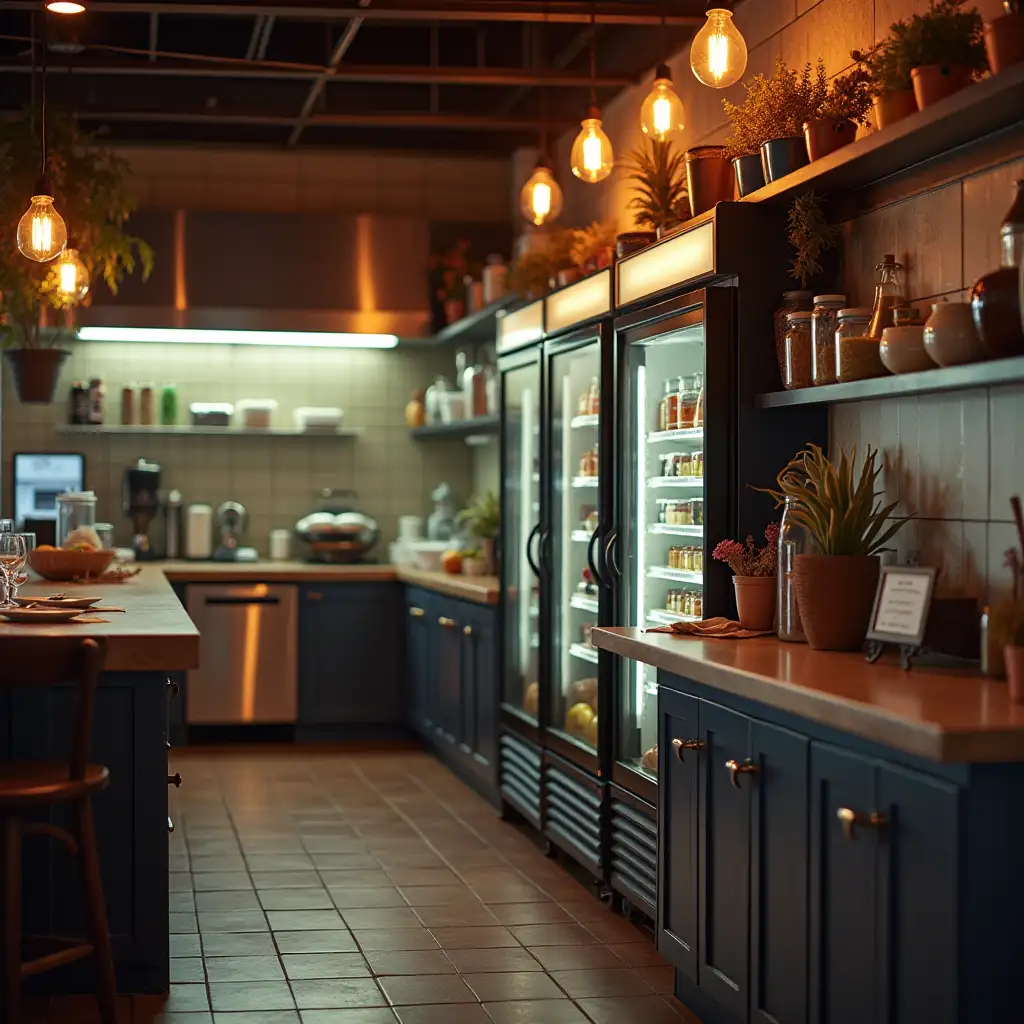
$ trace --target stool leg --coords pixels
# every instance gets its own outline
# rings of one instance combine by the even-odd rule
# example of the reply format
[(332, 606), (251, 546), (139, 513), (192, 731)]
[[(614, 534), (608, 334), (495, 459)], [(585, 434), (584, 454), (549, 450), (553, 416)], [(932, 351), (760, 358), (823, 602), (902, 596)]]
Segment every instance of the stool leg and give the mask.
[(86, 911), (89, 939), (93, 946), (93, 960), (97, 998), (102, 1024), (117, 1024), (116, 991), (108, 924), (98, 857), (91, 802), (86, 798), (75, 802), (76, 829), (80, 846), (79, 863), (83, 896)]
[(0, 819), (0, 924), (0, 1023), (15, 1024), (19, 1019), (21, 968), (21, 824), (19, 818), (13, 816)]

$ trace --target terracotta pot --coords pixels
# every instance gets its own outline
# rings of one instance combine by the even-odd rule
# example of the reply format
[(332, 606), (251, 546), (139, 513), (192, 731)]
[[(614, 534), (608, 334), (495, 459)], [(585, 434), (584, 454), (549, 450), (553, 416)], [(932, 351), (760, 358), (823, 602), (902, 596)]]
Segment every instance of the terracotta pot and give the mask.
[(766, 185), (760, 153), (734, 158), (732, 162), (734, 170), (739, 196), (744, 197)]
[(881, 130), (909, 116), (918, 112), (917, 100), (912, 89), (910, 90), (889, 92), (873, 97), (872, 101), (876, 127)]
[(931, 306), (932, 313), (925, 323), (924, 336), (924, 347), (930, 358), (941, 367), (982, 361), (988, 358), (988, 353), (981, 341), (974, 323), (970, 304), (963, 302), (938, 302)]
[(856, 123), (850, 120), (824, 119), (816, 119), (804, 123), (803, 130), (809, 158), (812, 162), (821, 158), (854, 141), (856, 137), (857, 127)]
[(444, 306), (445, 319), (449, 325), (461, 319), (465, 316), (465, 302), (461, 299), (450, 299), (445, 301)]
[(776, 578), (772, 576), (760, 577), (737, 576), (733, 578), (739, 622), (742, 627), (752, 630), (773, 630), (776, 597)]
[(71, 355), (68, 351), (56, 349), (41, 349), (16, 348), (6, 350), (4, 354), (13, 371), (18, 395), (23, 403), (47, 404), (52, 403), (62, 364)]
[(694, 217), (713, 208), (717, 203), (732, 200), (734, 193), (734, 177), (730, 163), (726, 160), (724, 146), (701, 146), (688, 149), (685, 155), (688, 190), (692, 217)]
[(970, 296), (974, 324), (985, 348), (991, 357), (998, 358), (1024, 354), (1024, 335), (1021, 318), (1021, 301), (1019, 291), (1019, 270), (1015, 267), (1005, 267), (991, 272), (978, 279), (972, 287)]
[(1015, 64), (1024, 61), (1024, 14), (1016, 12), (1008, 12), (985, 24), (984, 33), (985, 45), (991, 72), (996, 74)]
[(767, 182), (775, 181), (809, 163), (806, 143), (802, 135), (771, 140), (761, 144), (761, 155), (764, 175)]
[(869, 623), (878, 581), (880, 561), (879, 556), (848, 556), (797, 554), (794, 560), (794, 584), (803, 630), (811, 647), (820, 650), (859, 650), (862, 646)]
[(911, 74), (916, 102), (920, 111), (967, 87), (972, 82), (972, 73), (969, 67), (959, 65), (928, 65), (911, 69)]
[(1003, 650), (1010, 701), (1017, 704), (1024, 704), (1024, 646), (1006, 645)]

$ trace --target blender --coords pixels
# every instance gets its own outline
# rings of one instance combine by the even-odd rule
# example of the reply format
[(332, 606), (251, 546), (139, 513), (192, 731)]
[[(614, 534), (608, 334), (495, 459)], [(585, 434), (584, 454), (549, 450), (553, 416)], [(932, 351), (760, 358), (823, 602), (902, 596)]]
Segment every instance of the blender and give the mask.
[(149, 560), (155, 557), (147, 531), (151, 522), (159, 509), (158, 493), (160, 484), (161, 470), (159, 465), (140, 458), (136, 462), (125, 469), (123, 479), (122, 502), (123, 510), (131, 519), (133, 531), (133, 548), (137, 560)]

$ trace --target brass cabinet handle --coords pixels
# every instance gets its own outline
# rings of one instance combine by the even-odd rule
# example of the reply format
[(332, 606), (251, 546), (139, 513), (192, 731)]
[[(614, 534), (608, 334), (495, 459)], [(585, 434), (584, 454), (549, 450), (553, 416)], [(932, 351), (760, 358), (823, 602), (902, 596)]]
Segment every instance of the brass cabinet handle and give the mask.
[(420, 618), (424, 617), (425, 613), (424, 609), (419, 607), (413, 606), (409, 608), (409, 613), (410, 617), (415, 618)]
[(456, 628), (458, 624), (455, 620), (445, 616), (441, 616), (438, 620), (439, 625), (445, 628), (451, 629)]
[(759, 766), (752, 763), (751, 759), (747, 758), (741, 764), (732, 758), (725, 762), (725, 767), (730, 773), (730, 780), (733, 786), (738, 789), (740, 788), (739, 774), (757, 774), (760, 770)]
[(167, 775), (167, 784), (175, 786), (176, 788), (180, 787), (182, 779), (180, 773), (176, 773), (172, 776), (173, 775)]
[(473, 636), (473, 628), (469, 625), (464, 626), (462, 631), (464, 636), (469, 637)]
[(836, 810), (836, 815), (841, 824), (845, 837), (849, 840), (854, 840), (854, 825), (859, 825), (876, 828), (881, 828), (888, 823), (887, 816), (878, 812), (873, 812), (868, 816), (860, 815), (850, 808), (841, 807)]
[(323, 595), (321, 592), (309, 591), (307, 593), (307, 599), (313, 601), (320, 601), (323, 599)]
[(683, 750), (703, 750), (705, 745), (703, 741), (695, 739), (686, 739), (674, 738), (671, 742), (678, 760), (684, 762)]

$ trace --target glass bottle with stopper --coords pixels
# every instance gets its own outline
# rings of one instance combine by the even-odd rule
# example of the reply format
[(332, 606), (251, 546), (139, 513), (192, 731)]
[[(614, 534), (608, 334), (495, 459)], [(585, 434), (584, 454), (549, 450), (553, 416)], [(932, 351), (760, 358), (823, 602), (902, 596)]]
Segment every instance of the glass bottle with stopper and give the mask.
[(881, 273), (875, 289), (875, 294), (868, 334), (872, 338), (881, 339), (882, 332), (886, 327), (894, 326), (893, 310), (897, 307), (907, 304), (900, 275), (904, 265), (896, 261), (895, 254), (885, 254), (881, 263), (874, 268)]

